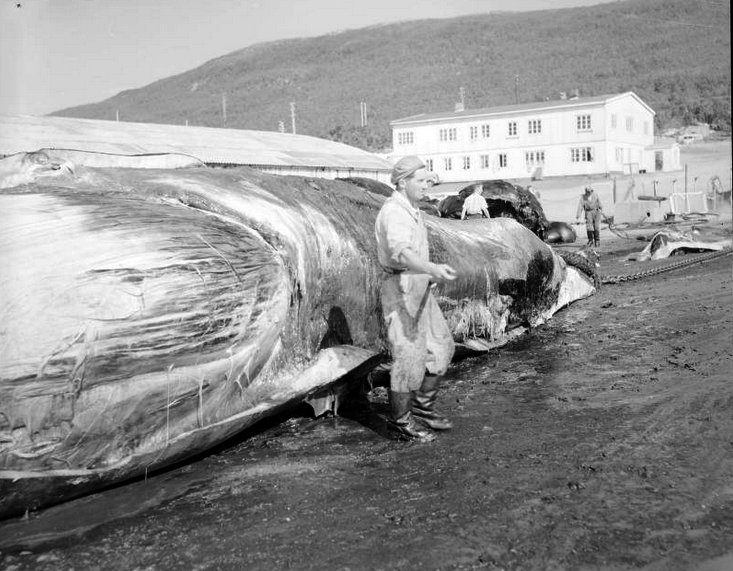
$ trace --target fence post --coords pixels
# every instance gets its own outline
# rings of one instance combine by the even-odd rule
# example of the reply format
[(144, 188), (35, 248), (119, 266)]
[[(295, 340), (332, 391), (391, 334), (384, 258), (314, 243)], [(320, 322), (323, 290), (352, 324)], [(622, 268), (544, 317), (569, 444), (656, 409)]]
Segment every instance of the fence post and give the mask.
[(684, 176), (685, 174), (684, 183), (684, 191), (686, 195), (688, 191), (688, 166), (689, 165), (685, 164), (684, 169)]
[(617, 200), (617, 180), (615, 176), (613, 179), (613, 188), (612, 186), (613, 192), (613, 203), (616, 204)]

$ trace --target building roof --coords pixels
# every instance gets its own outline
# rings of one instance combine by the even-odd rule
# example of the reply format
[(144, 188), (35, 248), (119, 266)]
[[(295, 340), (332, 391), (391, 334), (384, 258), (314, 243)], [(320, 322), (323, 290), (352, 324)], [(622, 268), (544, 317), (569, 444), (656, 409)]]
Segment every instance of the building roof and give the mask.
[(630, 95), (654, 115), (654, 111), (635, 94), (631, 91), (619, 94), (594, 96), (590, 97), (584, 97), (501, 106), (486, 108), (428, 114), (421, 114), (394, 120), (390, 124), (394, 127), (417, 124), (444, 121), (451, 121), (457, 119), (485, 118), (490, 116), (511, 115), (528, 112), (549, 111), (553, 110), (579, 108), (604, 104)]
[(277, 132), (108, 121), (46, 116), (41, 117), (0, 115), (0, 156), (35, 151), (44, 148), (76, 150), (127, 155), (170, 153), (191, 155), (208, 164), (226, 164), (256, 166), (355, 169), (364, 170), (390, 171), (393, 166), (390, 162), (366, 151), (340, 143), (309, 136)]

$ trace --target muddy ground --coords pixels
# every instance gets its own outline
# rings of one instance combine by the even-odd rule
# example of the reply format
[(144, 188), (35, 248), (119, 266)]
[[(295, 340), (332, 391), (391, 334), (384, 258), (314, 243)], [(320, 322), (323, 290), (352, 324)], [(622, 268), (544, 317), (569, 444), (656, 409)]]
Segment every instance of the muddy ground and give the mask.
[[(384, 438), (381, 414), (386, 411), (384, 391), (376, 388), (366, 400), (352, 399), (337, 418), (313, 419), (305, 408), (272, 420), (216, 453), (153, 477), (0, 524), (0, 568), (11, 570), (343, 570), (576, 570), (719, 571), (733, 569), (733, 255), (634, 282), (604, 286), (599, 293), (555, 315), (552, 320), (502, 349), (458, 362), (450, 371), (441, 403), (456, 425), (432, 444), (401, 443)], [(605, 269), (633, 271), (620, 261), (626, 253), (643, 249), (643, 242), (606, 235), (601, 250)]]

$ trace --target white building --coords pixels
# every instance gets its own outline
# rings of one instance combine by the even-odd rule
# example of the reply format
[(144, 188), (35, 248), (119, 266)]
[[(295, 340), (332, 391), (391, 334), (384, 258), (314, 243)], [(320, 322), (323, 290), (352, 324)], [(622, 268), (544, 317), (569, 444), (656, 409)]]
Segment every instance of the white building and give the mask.
[(536, 103), (512, 105), (476, 110), (458, 110), (452, 113), (422, 114), (392, 121), (393, 160), (412, 154), (422, 157), (443, 183), (487, 179), (517, 179), (550, 176), (596, 175), (617, 172), (640, 172), (680, 170), (679, 146), (674, 142), (654, 138), (654, 111), (631, 91), (621, 94), (582, 98), (577, 97)]

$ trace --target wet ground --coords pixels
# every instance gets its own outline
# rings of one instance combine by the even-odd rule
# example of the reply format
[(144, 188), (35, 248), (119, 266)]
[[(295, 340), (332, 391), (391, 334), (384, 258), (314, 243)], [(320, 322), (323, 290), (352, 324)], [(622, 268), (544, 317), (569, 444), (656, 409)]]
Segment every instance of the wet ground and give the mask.
[[(575, 570), (720, 571), (733, 569), (733, 256), (637, 281), (605, 286), (595, 297), (577, 303), (507, 347), (458, 363), (449, 371), (441, 408), (455, 420), (455, 428), (430, 445), (394, 442), (381, 436), (384, 392), (377, 388), (366, 401), (353, 399), (338, 418), (312, 419), (304, 409), (273, 420), (217, 453), (147, 479), (0, 524), (0, 569), (11, 570), (342, 570)], [(605, 245), (604, 260), (614, 260), (613, 245)]]

